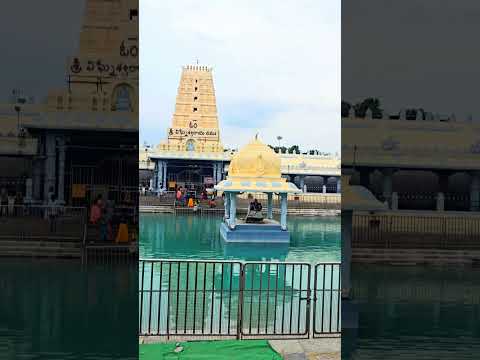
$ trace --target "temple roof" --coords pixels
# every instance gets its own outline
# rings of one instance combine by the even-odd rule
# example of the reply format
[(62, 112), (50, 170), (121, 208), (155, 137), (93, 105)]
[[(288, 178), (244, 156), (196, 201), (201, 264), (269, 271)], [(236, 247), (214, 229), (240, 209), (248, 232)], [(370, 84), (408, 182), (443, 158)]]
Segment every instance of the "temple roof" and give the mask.
[(257, 135), (253, 140), (233, 156), (229, 168), (229, 174), (226, 180), (219, 183), (215, 188), (222, 191), (249, 192), (263, 192), (290, 193), (301, 192), (293, 183), (288, 183), (285, 178), (281, 178), (281, 159), (272, 149), (260, 141)]
[(342, 211), (375, 211), (388, 210), (387, 206), (379, 201), (368, 189), (362, 186), (349, 184), (350, 180), (350, 175), (342, 175), (342, 198), (341, 203)]

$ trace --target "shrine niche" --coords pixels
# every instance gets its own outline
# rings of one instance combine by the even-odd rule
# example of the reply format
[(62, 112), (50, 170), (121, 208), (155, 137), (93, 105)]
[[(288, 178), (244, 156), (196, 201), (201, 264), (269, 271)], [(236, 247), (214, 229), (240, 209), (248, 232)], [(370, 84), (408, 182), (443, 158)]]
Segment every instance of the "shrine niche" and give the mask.
[(112, 111), (133, 111), (134, 107), (133, 94), (133, 89), (130, 85), (122, 83), (116, 86), (112, 94)]

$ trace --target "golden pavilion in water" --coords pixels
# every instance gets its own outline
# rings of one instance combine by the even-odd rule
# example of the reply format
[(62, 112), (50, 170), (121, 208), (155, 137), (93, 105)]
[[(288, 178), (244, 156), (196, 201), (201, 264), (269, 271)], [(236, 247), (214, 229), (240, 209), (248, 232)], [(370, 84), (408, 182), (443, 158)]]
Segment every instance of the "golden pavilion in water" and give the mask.
[[(281, 175), (281, 159), (272, 149), (260, 141), (257, 135), (252, 141), (233, 156), (230, 164), (228, 178), (216, 184), (215, 189), (224, 193), (225, 199), (225, 218), (220, 228), (220, 232), (223, 239), (228, 242), (247, 242), (251, 243), (260, 242), (265, 243), (288, 242), (290, 237), (287, 227), (287, 194), (292, 193), (301, 193), (295, 184), (289, 182)], [(238, 219), (236, 215), (236, 200), (237, 194), (246, 193), (267, 193), (267, 205), (266, 218), (263, 218), (262, 210), (254, 209), (252, 203), (244, 219)], [(280, 222), (273, 219), (273, 194), (280, 196), (281, 206)], [(249, 219), (254, 220), (252, 224)]]

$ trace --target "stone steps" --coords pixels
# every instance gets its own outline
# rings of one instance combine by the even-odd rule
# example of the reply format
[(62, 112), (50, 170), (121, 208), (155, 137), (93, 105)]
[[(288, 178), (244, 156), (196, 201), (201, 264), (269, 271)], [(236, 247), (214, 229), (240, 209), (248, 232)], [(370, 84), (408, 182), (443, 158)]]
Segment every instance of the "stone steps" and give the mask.
[[(174, 210), (173, 206), (139, 206), (139, 213), (172, 213), (176, 212), (179, 214), (216, 214), (223, 215), (224, 211), (223, 208), (218, 207), (213, 209), (207, 208), (202, 208), (201, 212), (195, 212), (190, 208), (178, 208)], [(306, 208), (288, 208), (288, 215), (309, 216), (336, 216), (340, 215), (340, 211), (338, 210)], [(242, 209), (237, 209), (237, 214), (246, 214), (246, 210)], [(273, 214), (280, 215), (280, 209), (273, 208)]]
[(4, 241), (0, 241), (0, 257), (72, 257), (77, 258), (81, 257), (82, 247), (79, 242), (41, 241), (10, 241), (6, 240)]
[(142, 213), (173, 213), (173, 206), (145, 206), (141, 205), (140, 207), (139, 205), (139, 212)]

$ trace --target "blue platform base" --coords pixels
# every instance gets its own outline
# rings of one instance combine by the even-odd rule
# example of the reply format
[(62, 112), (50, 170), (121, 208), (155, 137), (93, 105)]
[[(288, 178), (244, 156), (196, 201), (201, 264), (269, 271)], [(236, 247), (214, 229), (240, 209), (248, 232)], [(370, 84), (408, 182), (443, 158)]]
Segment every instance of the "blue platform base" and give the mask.
[(222, 222), (220, 229), (221, 236), (225, 242), (232, 243), (289, 243), (290, 239), (290, 233), (286, 230), (282, 230), (279, 223), (259, 224), (237, 224), (234, 230), (230, 229), (225, 222)]

